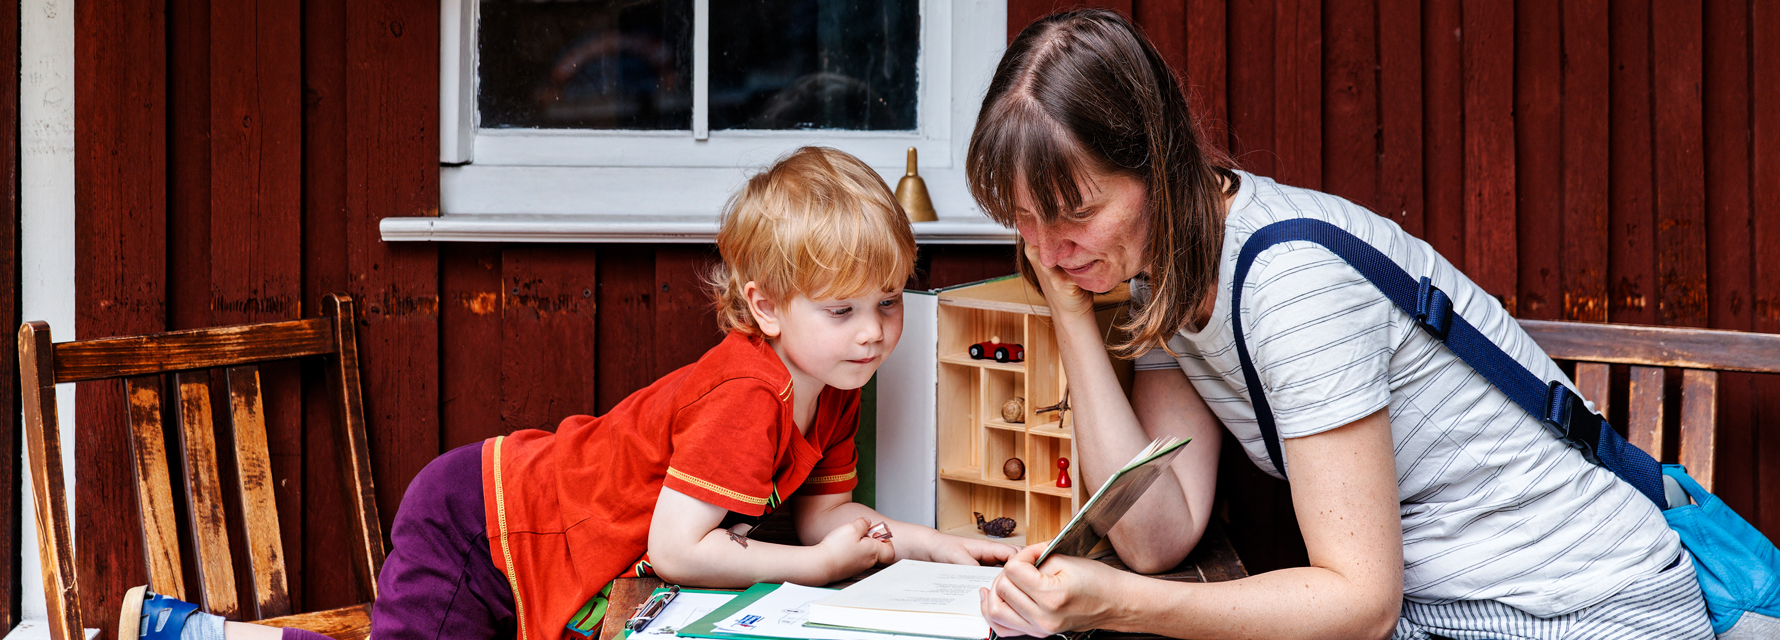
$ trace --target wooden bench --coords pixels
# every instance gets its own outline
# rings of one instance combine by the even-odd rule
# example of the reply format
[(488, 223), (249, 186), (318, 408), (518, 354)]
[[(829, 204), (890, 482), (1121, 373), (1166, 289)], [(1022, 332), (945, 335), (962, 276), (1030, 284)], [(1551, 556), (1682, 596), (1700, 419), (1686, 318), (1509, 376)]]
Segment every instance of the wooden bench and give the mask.
[[(68, 515), (55, 391), (58, 383), (117, 379), (124, 387), (136, 489), (134, 504), (81, 504), (81, 508), (139, 515), (150, 590), (196, 603), (225, 618), (307, 629), (346, 640), (368, 636), (370, 604), (292, 615), (266, 439), (258, 363), (309, 357), (326, 357), (340, 466), (351, 509), (352, 557), (362, 592), (376, 598), (376, 577), (386, 555), (374, 496), (359, 384), (353, 305), (350, 298), (334, 294), (324, 299), (324, 318), (174, 332), (144, 336), (52, 343), (48, 324), (28, 321), (19, 331), (20, 363), (26, 439), (51, 635), (55, 640), (83, 640), (83, 628), (113, 625), (117, 618), (83, 619)], [(218, 454), (232, 455), (249, 571), (253, 577), (251, 611), (240, 611)], [(187, 587), (173, 491), (182, 490), (192, 542), (190, 549), (195, 586)], [(183, 450), (170, 459), (162, 422), (164, 396), (179, 421), (176, 442)], [(226, 406), (235, 446), (219, 446), (212, 420), (212, 406)], [(212, 398), (211, 369), (226, 379), (226, 395)], [(183, 460), (183, 468), (169, 470), (169, 459)]]
[[(1719, 330), (1523, 320), (1520, 325), (1555, 360), (1576, 362), (1573, 378), (1584, 398), (1593, 401), (1599, 414), (1612, 416), (1611, 365), (1630, 365), (1624, 424), (1613, 423), (1624, 428), (1630, 441), (1661, 462), (1680, 463), (1708, 490), (1712, 490), (1715, 471), (1718, 372), (1780, 373), (1780, 335)], [(1665, 442), (1665, 368), (1681, 369), (1679, 432), (1675, 451), (1667, 450)]]

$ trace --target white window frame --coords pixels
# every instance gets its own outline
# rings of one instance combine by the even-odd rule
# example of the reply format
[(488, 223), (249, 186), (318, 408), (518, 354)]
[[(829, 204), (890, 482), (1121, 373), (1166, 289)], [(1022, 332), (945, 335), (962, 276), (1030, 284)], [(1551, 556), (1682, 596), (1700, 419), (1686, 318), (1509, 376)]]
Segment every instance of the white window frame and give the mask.
[(963, 177), (965, 152), (982, 96), (1006, 42), (1006, 0), (924, 0), (922, 4), (918, 122), (915, 132), (707, 130), (709, 0), (694, 0), (694, 123), (692, 132), (480, 129), (476, 126), (476, 0), (441, 1), (441, 211), (439, 217), (392, 217), (381, 220), (381, 237), (387, 241), (604, 242), (711, 242), (722, 204), (750, 173), (796, 147), (814, 144), (833, 146), (863, 158), (893, 187), (903, 174), (907, 148), (919, 151), (919, 166), (941, 220), (914, 225), (919, 243), (1011, 243), (1013, 233), (985, 217), (970, 198)]

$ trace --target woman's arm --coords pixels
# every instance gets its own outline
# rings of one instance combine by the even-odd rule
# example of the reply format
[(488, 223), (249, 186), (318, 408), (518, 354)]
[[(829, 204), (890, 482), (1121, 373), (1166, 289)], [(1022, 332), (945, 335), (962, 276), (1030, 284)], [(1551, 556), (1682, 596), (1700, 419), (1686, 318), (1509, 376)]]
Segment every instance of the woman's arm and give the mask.
[(891, 531), (896, 560), (911, 559), (967, 565), (991, 565), (1006, 562), (1017, 549), (1007, 544), (948, 535), (926, 526), (892, 520), (870, 508), (851, 500), (851, 492), (825, 495), (793, 496), (794, 519), (799, 538), (808, 545), (822, 539), (835, 529), (860, 519), (885, 523)]
[(1138, 371), (1129, 400), (1120, 387), (1093, 311), (1091, 293), (1082, 290), (1055, 267), (1044, 269), (1033, 245), (1027, 245), (1027, 257), (1036, 271), (1050, 308), (1062, 363), (1068, 377), (1078, 459), (1076, 463), (1086, 490), (1091, 492), (1157, 437), (1168, 435), (1196, 440), (1171, 464), (1172, 474), (1161, 476), (1108, 535), (1121, 559), (1135, 571), (1152, 574), (1175, 567), (1197, 543), (1207, 523), (1214, 493), (1221, 426), (1181, 371)]
[(653, 513), (648, 541), (650, 561), (663, 581), (697, 586), (741, 588), (764, 582), (790, 582), (817, 586), (856, 574), (879, 563), (895, 560), (893, 546), (865, 535), (870, 523), (858, 518), (831, 528), (814, 546), (798, 547), (751, 541), (744, 547), (731, 540), (726, 530), (718, 528), (728, 511), (664, 486)]
[(1032, 567), (1038, 548), (1029, 547), (1016, 556), (985, 598), (983, 612), (1000, 634), (1043, 636), (1054, 630), (1099, 628), (1197, 638), (1383, 638), (1391, 636), (1400, 614), (1402, 587), (1402, 539), (1395, 466), (1388, 413), (1383, 409), (1348, 425), (1311, 436), (1285, 440), (1284, 451), (1289, 462), (1295, 508), (1312, 566), (1275, 571), (1235, 581), (1203, 584), (1166, 582), (1117, 571), (1093, 561), (1064, 557), (1048, 560), (1042, 569)]

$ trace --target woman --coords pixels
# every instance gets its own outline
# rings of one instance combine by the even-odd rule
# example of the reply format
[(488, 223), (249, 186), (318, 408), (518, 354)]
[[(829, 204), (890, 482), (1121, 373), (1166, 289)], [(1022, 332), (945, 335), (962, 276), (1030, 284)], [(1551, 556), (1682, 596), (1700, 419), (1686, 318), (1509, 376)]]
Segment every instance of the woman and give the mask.
[[(1036, 547), (1021, 551), (984, 599), (983, 609), (998, 633), (1041, 635), (1060, 630), (1106, 628), (1184, 637), (1551, 638), (1634, 637), (1711, 638), (1711, 631), (1689, 558), (1651, 501), (1559, 441), (1417, 325), (1341, 259), (1317, 245), (1292, 241), (1262, 252), (1242, 285), (1243, 331), (1277, 424), (1310, 565), (1214, 584), (1167, 583), (1062, 556), (1035, 569)], [(1077, 412), (1078, 467), (1093, 487), (1157, 435), (1190, 437), (1196, 440), (1109, 535), (1124, 562), (1143, 573), (1178, 564), (1204, 532), (1214, 491), (1220, 435), (1227, 428), (1257, 465), (1275, 477), (1233, 346), (1230, 308), (1232, 263), (1250, 233), (1277, 220), (1314, 217), (1353, 233), (1414, 274), (1429, 274), (1453, 299), (1455, 310), (1537, 375), (1570, 383), (1497, 303), (1428, 246), (1388, 220), (1338, 198), (1233, 170), (1229, 159), (1201, 143), (1178, 83), (1150, 43), (1126, 19), (1105, 10), (1053, 15), (1026, 28), (1005, 52), (985, 98), (966, 162), (973, 195), (989, 215), (1020, 232), (1022, 270), (1045, 290)], [(1138, 304), (1115, 351), (1138, 361), (1130, 400), (1121, 392), (1093, 318), (1089, 295), (1128, 280)]]

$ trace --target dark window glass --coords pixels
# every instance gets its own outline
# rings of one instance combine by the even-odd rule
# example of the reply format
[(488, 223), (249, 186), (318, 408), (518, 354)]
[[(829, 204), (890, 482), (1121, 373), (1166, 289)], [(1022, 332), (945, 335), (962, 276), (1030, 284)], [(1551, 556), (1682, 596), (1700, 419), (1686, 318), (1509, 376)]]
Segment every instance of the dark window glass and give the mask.
[(691, 129), (693, 0), (480, 0), (478, 102), (481, 128), (525, 127), (599, 129), (686, 130)]
[(916, 124), (919, 23), (918, 0), (713, 0), (710, 4), (710, 129), (812, 129), (913, 130)]

